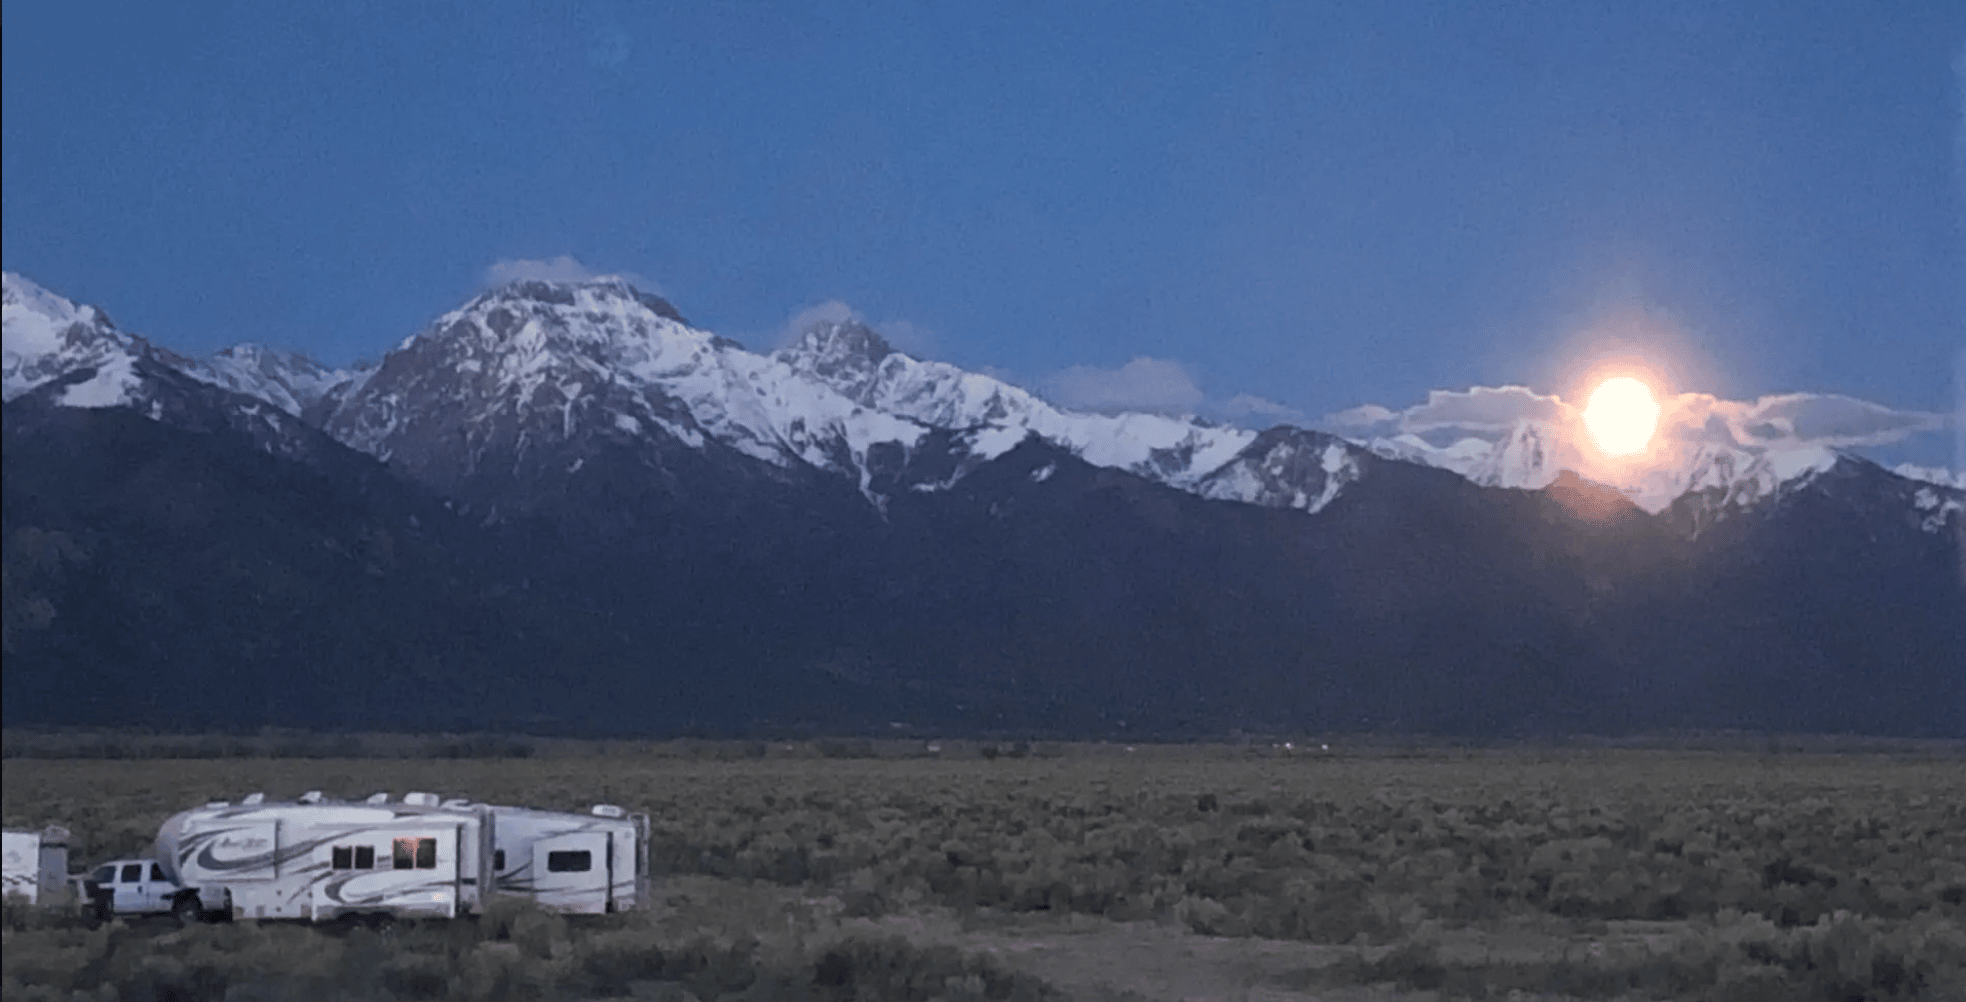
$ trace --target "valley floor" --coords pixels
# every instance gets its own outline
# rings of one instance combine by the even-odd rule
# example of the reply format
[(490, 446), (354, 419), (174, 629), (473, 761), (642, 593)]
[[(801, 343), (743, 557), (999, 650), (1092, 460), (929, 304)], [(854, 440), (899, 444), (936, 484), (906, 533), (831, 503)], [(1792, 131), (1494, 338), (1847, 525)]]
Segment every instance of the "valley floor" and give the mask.
[(86, 928), (80, 921), (8, 908), (4, 957), (5, 998), (227, 998), (910, 999), (1268, 1000), (1571, 999), (1959, 999), (1966, 980), (1966, 761), (1954, 746), (1843, 754), (1550, 749), (1286, 753), (1272, 746), (1007, 749), (946, 742), (908, 758), (827, 757), (801, 745), (602, 748), (606, 754), (497, 760), (411, 758), (140, 760), (9, 759), (3, 778), (8, 827), (64, 823), (74, 831), (73, 867), (144, 850), (162, 818), (184, 805), (262, 790), (277, 798), (316, 788), (349, 797), (413, 789), (567, 810), (604, 800), (651, 813), (656, 902), (650, 911), (579, 922), (510, 906), (483, 920), (370, 930), (243, 923), (178, 929), (165, 921)]

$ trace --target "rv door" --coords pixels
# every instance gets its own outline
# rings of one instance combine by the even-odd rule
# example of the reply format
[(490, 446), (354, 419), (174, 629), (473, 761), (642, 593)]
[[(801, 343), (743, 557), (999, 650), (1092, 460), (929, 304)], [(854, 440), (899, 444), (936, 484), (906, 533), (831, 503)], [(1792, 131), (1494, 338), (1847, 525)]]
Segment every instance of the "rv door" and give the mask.
[(612, 863), (612, 837), (608, 832), (576, 832), (535, 841), (532, 851), (535, 895), (540, 906), (555, 912), (599, 914), (611, 911)]

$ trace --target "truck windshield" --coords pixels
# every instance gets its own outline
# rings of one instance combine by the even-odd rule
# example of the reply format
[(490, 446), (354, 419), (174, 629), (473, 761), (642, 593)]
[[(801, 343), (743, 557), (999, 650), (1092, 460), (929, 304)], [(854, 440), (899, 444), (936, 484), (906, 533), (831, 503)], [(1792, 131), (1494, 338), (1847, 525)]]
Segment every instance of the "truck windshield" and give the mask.
[(116, 868), (115, 864), (105, 864), (92, 873), (90, 878), (97, 883), (115, 883)]

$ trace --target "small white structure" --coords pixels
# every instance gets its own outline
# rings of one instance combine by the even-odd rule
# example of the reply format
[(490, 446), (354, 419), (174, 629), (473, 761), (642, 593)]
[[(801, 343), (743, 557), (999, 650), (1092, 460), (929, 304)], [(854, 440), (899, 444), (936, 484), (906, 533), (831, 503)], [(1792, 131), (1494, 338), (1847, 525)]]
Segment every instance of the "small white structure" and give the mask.
[(22, 896), (29, 904), (54, 904), (62, 900), (67, 884), (67, 847), (70, 831), (60, 826), (51, 825), (39, 830), (6, 829), (0, 836), (0, 851), (4, 851), (4, 883), (0, 887), (0, 897)]

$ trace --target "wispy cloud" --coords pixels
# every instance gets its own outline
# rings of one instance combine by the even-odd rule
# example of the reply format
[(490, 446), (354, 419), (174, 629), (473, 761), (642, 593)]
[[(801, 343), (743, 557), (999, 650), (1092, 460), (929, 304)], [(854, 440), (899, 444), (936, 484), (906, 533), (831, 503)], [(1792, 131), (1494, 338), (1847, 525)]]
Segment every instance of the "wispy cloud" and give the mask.
[(784, 325), (768, 339), (772, 349), (786, 348), (797, 344), (807, 330), (817, 324), (841, 324), (851, 321), (865, 322), (862, 316), (848, 304), (840, 300), (834, 299), (817, 303), (795, 311), (786, 321)]
[(796, 344), (807, 329), (817, 323), (841, 324), (850, 321), (861, 323), (878, 333), (890, 346), (916, 359), (933, 358), (937, 339), (932, 331), (905, 319), (889, 319), (876, 322), (869, 321), (863, 313), (844, 301), (833, 299), (811, 305), (794, 312), (784, 325), (770, 340), (774, 349)]
[(1396, 412), (1379, 405), (1366, 405), (1327, 416), (1321, 423), (1344, 434), (1368, 436), (1396, 433), (1460, 432), (1472, 437), (1500, 437), (1522, 420), (1560, 420), (1567, 405), (1557, 397), (1539, 394), (1523, 386), (1497, 387), (1474, 387), (1463, 391), (1430, 390), (1426, 402)]
[(489, 287), (516, 281), (581, 282), (600, 276), (570, 255), (562, 255), (548, 260), (526, 259), (508, 259), (495, 262), (486, 269), (484, 281)]
[(938, 342), (934, 331), (904, 319), (884, 320), (871, 326), (892, 346), (905, 354), (918, 359), (935, 358)]
[(1253, 394), (1239, 394), (1211, 408), (1230, 420), (1258, 419), (1271, 422), (1303, 422), (1305, 414), (1301, 411)]
[(1923, 466), (1909, 463), (1902, 463), (1893, 468), (1893, 472), (1907, 478), (1966, 490), (1966, 470), (1955, 471), (1942, 467)]
[(494, 287), (516, 281), (537, 281), (569, 283), (603, 280), (622, 280), (644, 292), (660, 296), (667, 294), (656, 281), (640, 274), (626, 271), (599, 272), (570, 255), (561, 255), (548, 259), (501, 259), (486, 268), (483, 278), (485, 287)]
[[(1708, 443), (1760, 449), (1802, 447), (1846, 448), (1889, 444), (1950, 427), (1948, 415), (1898, 409), (1838, 394), (1796, 393), (1767, 396), (1751, 401), (1727, 401), (1709, 394), (1681, 393), (1663, 399), (1658, 434), (1664, 439), (1691, 444)], [(1370, 404), (1329, 415), (1319, 425), (1340, 434), (1361, 439), (1413, 434), (1438, 445), (1465, 439), (1497, 441), (1523, 420), (1567, 426), (1581, 422), (1580, 409), (1566, 400), (1518, 386), (1430, 392), (1426, 401), (1399, 411)]]
[(1104, 369), (1088, 366), (1073, 366), (1054, 373), (1043, 381), (1045, 392), (1056, 404), (1069, 409), (1106, 412), (1127, 411), (1150, 411), (1168, 413), (1192, 413), (1206, 398), (1184, 367), (1173, 361), (1140, 356), (1115, 369)]
[(1255, 394), (1241, 393), (1225, 399), (1213, 398), (1202, 389), (1188, 367), (1178, 361), (1140, 356), (1115, 369), (1076, 365), (1054, 372), (1038, 381), (1043, 395), (1055, 404), (1069, 410), (1114, 413), (1130, 411), (1193, 415), (1242, 424), (1304, 423), (1304, 412)]
[(1737, 444), (1777, 448), (1798, 445), (1815, 445), (1842, 448), (1896, 443), (1917, 434), (1942, 430), (1948, 426), (1947, 415), (1895, 409), (1842, 395), (1798, 393), (1764, 397), (1750, 403), (1723, 401), (1704, 394), (1683, 394), (1669, 402), (1662, 415), (1662, 423), (1680, 430), (1699, 429), (1686, 437), (1714, 436), (1714, 417), (1724, 423), (1728, 434)]

